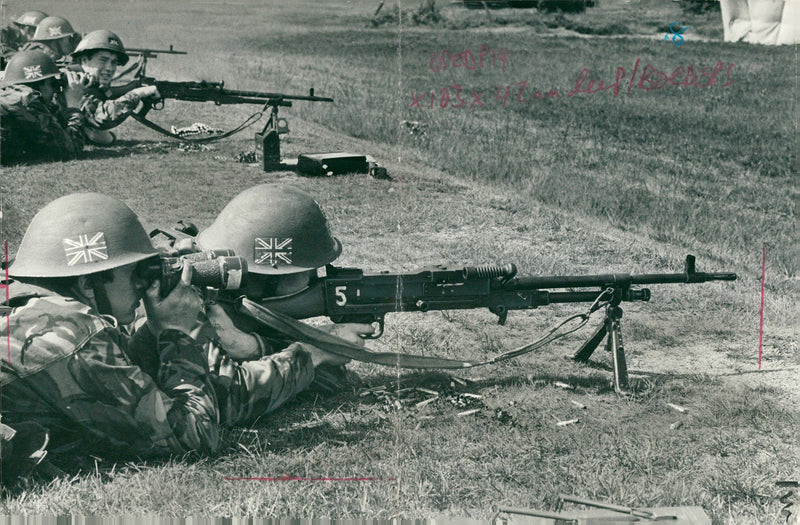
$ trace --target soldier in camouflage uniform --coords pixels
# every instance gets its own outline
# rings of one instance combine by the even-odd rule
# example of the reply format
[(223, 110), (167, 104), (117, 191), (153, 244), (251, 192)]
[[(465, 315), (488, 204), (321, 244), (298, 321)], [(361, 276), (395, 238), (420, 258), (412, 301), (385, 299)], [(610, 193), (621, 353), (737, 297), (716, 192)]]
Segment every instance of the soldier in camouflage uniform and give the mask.
[[(30, 223), (9, 272), (13, 279), (10, 286), (10, 331), (3, 322), (0, 338), (10, 340), (10, 359), (3, 359), (0, 380), (3, 396), (2, 421), (12, 427), (32, 420), (50, 431), (50, 451), (55, 454), (77, 451), (108, 455), (153, 455), (216, 450), (219, 444), (217, 399), (206, 372), (206, 362), (201, 346), (191, 337), (202, 302), (188, 284), (192, 269), (186, 266), (181, 282), (166, 298), (160, 299), (157, 282), (151, 286), (136, 277), (136, 263), (158, 256), (134, 213), (120, 200), (93, 193), (64, 196), (43, 207)], [(143, 294), (151, 332), (155, 334), (160, 366), (150, 376), (132, 363), (128, 355), (127, 334), (119, 327), (132, 321)]]
[(10, 25), (0, 28), (0, 68), (4, 69), (8, 60), (25, 44), (33, 37), (37, 26), (47, 15), (40, 11), (29, 11), (19, 17)]
[(109, 145), (114, 142), (115, 136), (108, 130), (121, 124), (135, 109), (143, 98), (155, 101), (160, 97), (155, 86), (144, 86), (135, 88), (126, 92), (116, 93), (110, 87), (118, 66), (123, 66), (128, 62), (129, 58), (119, 37), (108, 30), (98, 30), (89, 33), (81, 40), (72, 55), (74, 65), (93, 77), (93, 83), (87, 90), (81, 105), (81, 109), (86, 119), (87, 138), (93, 143), (101, 145)]
[(29, 160), (70, 160), (78, 157), (84, 145), (83, 125), (84, 119), (79, 109), (87, 79), (83, 73), (67, 71), (62, 73), (49, 57), (39, 51), (23, 51), (16, 54), (9, 62), (3, 80), (0, 84), (0, 161), (3, 165)]
[(69, 62), (69, 56), (74, 50), (81, 36), (73, 30), (72, 26), (66, 19), (56, 16), (50, 16), (41, 20), (37, 26), (34, 34), (30, 41), (23, 46), (20, 50), (38, 50), (48, 55), (54, 62)]
[[(32, 219), (11, 268), (10, 332), (0, 326), (0, 338), (10, 337), (11, 360), (1, 360), (2, 420), (12, 427), (31, 420), (49, 429), (51, 437), (48, 458), (72, 451), (88, 452), (109, 457), (151, 456), (191, 451), (212, 452), (219, 447), (218, 422), (235, 412), (237, 422), (251, 420), (281, 405), (312, 381), (316, 364), (341, 363), (342, 359), (306, 345), (295, 344), (268, 358), (232, 372), (230, 363), (220, 363), (211, 375), (206, 351), (218, 351), (212, 343), (205, 350), (196, 340), (200, 333), (198, 319), (203, 302), (190, 286), (191, 265), (184, 265), (181, 283), (163, 299), (158, 278), (151, 284), (142, 279), (139, 264), (149, 264), (157, 253), (133, 212), (119, 200), (97, 194), (74, 194), (49, 203)], [(132, 322), (142, 296), (148, 320), (130, 339), (121, 327)]]
[[(259, 301), (263, 298), (288, 295), (303, 291), (317, 275), (317, 269), (335, 260), (341, 252), (341, 242), (331, 235), (327, 220), (320, 206), (310, 195), (291, 187), (278, 184), (263, 184), (246, 189), (229, 202), (211, 226), (197, 236), (195, 244), (199, 250), (233, 249), (237, 255), (244, 256), (248, 263), (247, 285), (243, 291), (251, 300)], [(225, 300), (207, 309), (207, 317), (215, 330), (223, 352), (216, 355), (217, 363), (227, 364), (232, 373), (231, 380), (232, 385), (242, 384), (237, 370), (252, 366), (250, 362), (233, 363), (228, 359), (243, 360), (268, 356), (291, 344), (288, 340), (249, 318), (236, 313)], [(332, 360), (315, 369), (313, 388), (324, 393), (340, 391), (358, 384), (357, 374), (345, 369), (346, 358), (338, 362)], [(345, 323), (316, 326), (353, 343), (364, 345), (363, 336), (375, 331), (370, 324)], [(245, 415), (235, 405), (222, 410), (223, 416), (236, 422)]]

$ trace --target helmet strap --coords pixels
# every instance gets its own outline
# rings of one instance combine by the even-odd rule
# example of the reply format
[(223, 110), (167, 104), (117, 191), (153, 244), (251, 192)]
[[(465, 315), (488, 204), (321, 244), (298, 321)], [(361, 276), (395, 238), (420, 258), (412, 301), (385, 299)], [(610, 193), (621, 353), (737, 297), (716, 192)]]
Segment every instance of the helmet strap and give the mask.
[(113, 315), (112, 308), (106, 291), (105, 284), (100, 274), (92, 274), (87, 276), (88, 282), (91, 286), (97, 311), (101, 314), (106, 315)]

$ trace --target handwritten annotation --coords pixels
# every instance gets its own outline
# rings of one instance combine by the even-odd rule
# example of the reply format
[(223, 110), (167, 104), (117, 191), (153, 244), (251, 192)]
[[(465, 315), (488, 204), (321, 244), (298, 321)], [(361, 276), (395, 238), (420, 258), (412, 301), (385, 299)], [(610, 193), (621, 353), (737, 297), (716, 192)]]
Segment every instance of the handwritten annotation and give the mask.
[[(611, 91), (616, 98), (623, 89), (630, 98), (634, 88), (646, 91), (658, 90), (666, 86), (709, 88), (720, 82), (719, 76), (724, 70), (728, 81), (720, 86), (729, 87), (733, 83), (731, 72), (735, 64), (731, 63), (717, 62), (713, 68), (705, 67), (696, 72), (694, 65), (680, 66), (674, 69), (670, 75), (655, 68), (649, 63), (640, 69), (641, 59), (637, 58), (629, 81), (625, 82), (627, 75), (625, 67), (617, 67), (614, 81), (609, 83), (589, 77), (589, 71), (587, 67), (580, 71), (573, 87), (567, 94), (568, 98), (582, 94), (594, 95), (603, 91)], [(481, 107), (490, 99), (481, 91), (462, 92), (463, 88), (461, 84), (452, 84), (433, 91), (420, 93), (412, 92), (410, 108), (427, 109), (441, 108), (466, 109)], [(510, 102), (523, 103), (538, 99), (561, 98), (561, 91), (551, 89), (546, 92), (529, 90), (527, 80), (513, 84), (499, 85), (492, 99), (506, 108)]]
[(494, 50), (483, 44), (479, 48), (477, 61), (471, 50), (467, 49), (461, 52), (453, 54), (447, 50), (443, 50), (440, 54), (432, 53), (429, 63), (430, 68), (434, 73), (438, 73), (449, 68), (457, 69), (462, 67), (471, 71), (484, 68), (484, 58), (487, 58), (487, 67), (488, 65), (488, 58), (491, 53), (492, 67), (498, 67), (498, 63), (504, 73), (508, 56), (508, 50), (502, 47), (498, 50)]

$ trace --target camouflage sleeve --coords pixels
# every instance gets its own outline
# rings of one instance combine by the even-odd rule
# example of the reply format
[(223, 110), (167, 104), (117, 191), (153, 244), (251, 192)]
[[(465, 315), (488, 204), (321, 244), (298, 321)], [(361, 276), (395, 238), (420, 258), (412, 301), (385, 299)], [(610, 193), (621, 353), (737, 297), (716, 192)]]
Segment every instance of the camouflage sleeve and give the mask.
[(81, 394), (71, 399), (69, 411), (75, 419), (99, 441), (117, 452), (147, 455), (193, 451), (212, 452), (219, 447), (217, 399), (207, 372), (207, 361), (202, 349), (193, 339), (178, 331), (168, 329), (158, 340), (157, 347), (160, 363), (156, 376), (152, 377), (130, 362), (113, 336), (106, 331), (94, 336), (76, 355), (70, 371)]
[(79, 110), (70, 108), (64, 109), (58, 116), (52, 113), (39, 93), (31, 90), (11, 90), (7, 87), (4, 95), (8, 96), (10, 103), (3, 105), (4, 128), (8, 128), (10, 133), (15, 135), (15, 142), (25, 149), (43, 158), (59, 160), (71, 160), (78, 157), (83, 148), (84, 140), (82, 129), (84, 119)]
[(81, 105), (81, 109), (88, 122), (93, 126), (104, 129), (108, 129), (120, 125), (135, 109), (138, 105), (141, 99), (140, 95), (134, 90), (125, 94), (118, 98), (109, 100), (103, 100), (93, 95), (85, 96)]
[(212, 377), (218, 397), (222, 422), (228, 426), (247, 424), (261, 416), (275, 410), (310, 385), (314, 378), (314, 369), (310, 355), (303, 350), (302, 344), (294, 343), (279, 353), (264, 357), (259, 360), (238, 363), (226, 358), (221, 354), (211, 361)]

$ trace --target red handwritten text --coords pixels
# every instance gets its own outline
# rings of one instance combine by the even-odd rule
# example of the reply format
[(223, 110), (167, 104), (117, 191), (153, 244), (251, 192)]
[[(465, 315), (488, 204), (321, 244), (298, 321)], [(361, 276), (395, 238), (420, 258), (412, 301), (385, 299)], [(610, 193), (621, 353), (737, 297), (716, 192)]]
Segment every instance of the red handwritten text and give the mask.
[(508, 51), (505, 47), (494, 51), (484, 44), (480, 46), (477, 57), (468, 49), (454, 54), (447, 50), (443, 50), (440, 54), (433, 53), (430, 58), (429, 64), (431, 70), (435, 73), (445, 70), (449, 67), (454, 69), (462, 67), (469, 70), (483, 69), (485, 57), (488, 66), (488, 58), (491, 54), (492, 67), (496, 67), (500, 65), (501, 71), (505, 71), (506, 63), (508, 56)]
[[(640, 67), (641, 59), (637, 59), (627, 86), (627, 96), (631, 96), (631, 92), (634, 86), (641, 90), (650, 91), (660, 89), (669, 84), (676, 86), (687, 87), (694, 86), (704, 88), (710, 87), (718, 82), (717, 76), (725, 70), (728, 81), (720, 87), (726, 87), (732, 84), (731, 73), (734, 63), (727, 65), (722, 62), (717, 62), (713, 69), (709, 67), (703, 68), (696, 73), (693, 65), (680, 66), (673, 70), (671, 75), (655, 69), (652, 65), (646, 64), (642, 70), (637, 84), (636, 79)], [(603, 80), (590, 79), (588, 69), (584, 68), (580, 72), (574, 86), (566, 96), (571, 97), (579, 93), (594, 94), (612, 89), (615, 98), (619, 93), (626, 76), (626, 70), (622, 67), (617, 67), (615, 81), (606, 85)], [(703, 81), (704, 77), (708, 80)]]

